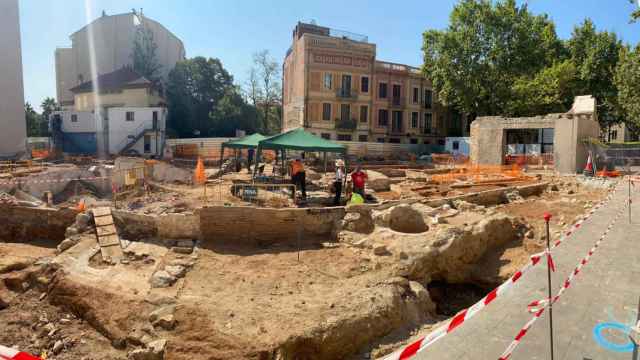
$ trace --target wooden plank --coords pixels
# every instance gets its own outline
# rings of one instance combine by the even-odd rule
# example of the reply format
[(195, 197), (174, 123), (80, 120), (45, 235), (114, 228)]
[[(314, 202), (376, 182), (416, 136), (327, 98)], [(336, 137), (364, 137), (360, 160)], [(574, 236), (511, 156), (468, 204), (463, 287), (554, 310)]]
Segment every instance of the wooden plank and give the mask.
[(101, 207), (97, 208), (91, 209), (95, 217), (99, 217), (107, 215), (111, 215), (111, 211), (110, 207)]
[(114, 224), (112, 216), (102, 216), (100, 217), (94, 217), (94, 220), (96, 224), (96, 226), (103, 226), (110, 225)]
[(111, 261), (116, 262), (120, 261), (124, 256), (123, 252), (120, 246), (112, 245), (114, 246), (109, 246), (101, 247), (101, 254), (103, 258), (103, 260), (107, 261), (107, 260)]
[(97, 235), (100, 237), (110, 235), (117, 235), (117, 231), (114, 225), (112, 223), (111, 225), (101, 226), (96, 227)]
[(114, 234), (115, 235), (110, 235), (98, 237), (98, 241), (101, 247), (109, 246), (114, 245), (120, 245), (119, 237), (118, 236)]

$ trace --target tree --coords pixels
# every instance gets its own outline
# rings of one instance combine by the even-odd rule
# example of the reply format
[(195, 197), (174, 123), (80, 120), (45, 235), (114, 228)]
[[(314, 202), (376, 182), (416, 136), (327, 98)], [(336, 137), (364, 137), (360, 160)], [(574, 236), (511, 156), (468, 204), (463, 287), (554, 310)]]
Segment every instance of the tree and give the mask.
[(154, 36), (152, 30), (148, 28), (143, 20), (138, 26), (136, 30), (132, 56), (133, 60), (133, 66), (134, 70), (148, 79), (153, 82), (159, 82), (159, 75), (158, 73), (162, 66), (158, 62), (156, 54), (157, 46), (154, 40)]
[(258, 128), (256, 118), (240, 94), (239, 90), (233, 83), (233, 78), (223, 66), (219, 59), (197, 57), (179, 62), (169, 74), (167, 86), (167, 97), (169, 113), (168, 121), (169, 127), (182, 137), (205, 136), (235, 136), (235, 128), (253, 132)]
[(586, 19), (581, 25), (575, 27), (568, 44), (571, 61), (575, 64), (579, 81), (578, 88), (580, 95), (592, 95), (597, 99), (599, 120), (602, 128), (622, 121), (617, 100), (617, 89), (613, 80), (622, 44), (614, 33), (606, 31), (598, 32), (590, 19)]
[[(639, 19), (640, 19), (640, 5), (639, 3), (639, 8), (632, 12), (631, 16), (632, 22), (634, 22)], [(633, 0), (629, 0), (629, 2), (635, 5), (635, 1)]]
[(25, 116), (27, 131), (27, 136), (32, 137), (37, 137), (42, 136), (41, 131), (41, 121), (42, 123), (41, 115), (37, 113), (29, 102), (26, 102), (24, 106), (25, 112)]
[(511, 88), (514, 96), (513, 100), (507, 105), (507, 114), (513, 116), (531, 116), (541, 114), (565, 112), (570, 107), (577, 92), (577, 70), (574, 64), (569, 59), (555, 64), (542, 70), (532, 78), (526, 76), (516, 80)]
[(268, 134), (278, 133), (281, 128), (281, 121), (282, 101), (281, 97), (282, 91), (280, 80), (280, 65), (274, 61), (267, 50), (263, 50), (253, 54), (253, 67), (250, 69), (245, 92), (249, 101), (257, 108), (262, 124), (262, 131)]
[(42, 113), (41, 117), (42, 119), (41, 124), (41, 128), (40, 132), (43, 134), (48, 134), (48, 124), (49, 116), (55, 111), (59, 111), (61, 108), (53, 98), (47, 97), (42, 101), (41, 105)]
[(627, 125), (633, 128), (640, 128), (640, 44), (632, 51), (628, 47), (623, 47), (620, 53), (620, 58), (616, 69), (615, 78), (615, 84), (618, 89), (618, 100), (621, 108), (625, 116)]
[(518, 6), (514, 0), (505, 0), (494, 2), (490, 0), (462, 0), (454, 8), (450, 16), (450, 25), (444, 30), (428, 30), (423, 35), (423, 45), (424, 59), (423, 72), (432, 82), (440, 102), (464, 113), (480, 115), (492, 115), (503, 114), (514, 97), (510, 84), (524, 77), (532, 78), (544, 68), (553, 64), (554, 60), (562, 60), (566, 53), (556, 34), (554, 23), (545, 15), (532, 15), (525, 4)]

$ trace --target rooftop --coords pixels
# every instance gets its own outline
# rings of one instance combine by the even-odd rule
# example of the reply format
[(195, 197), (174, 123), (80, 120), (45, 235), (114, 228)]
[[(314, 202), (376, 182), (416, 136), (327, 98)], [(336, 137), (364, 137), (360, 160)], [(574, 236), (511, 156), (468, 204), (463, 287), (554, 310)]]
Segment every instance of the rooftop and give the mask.
[[(101, 75), (98, 76), (98, 82), (100, 90), (103, 91), (117, 90), (125, 88), (148, 87), (152, 86), (152, 82), (129, 67), (124, 67), (113, 72)], [(69, 90), (74, 93), (92, 92), (94, 89), (93, 81), (87, 81)]]

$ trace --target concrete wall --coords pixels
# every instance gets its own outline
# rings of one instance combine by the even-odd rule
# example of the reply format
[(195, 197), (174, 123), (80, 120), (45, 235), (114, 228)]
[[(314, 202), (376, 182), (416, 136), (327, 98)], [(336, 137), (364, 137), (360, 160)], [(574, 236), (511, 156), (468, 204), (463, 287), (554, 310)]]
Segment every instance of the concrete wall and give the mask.
[[(90, 111), (55, 111), (52, 115), (60, 115), (62, 122), (62, 126), (61, 128), (63, 132), (74, 133), (81, 133), (96, 132), (96, 121), (94, 113)], [(76, 115), (77, 121), (72, 123), (72, 115)]]
[(27, 242), (38, 239), (46, 239), (58, 241), (62, 241), (65, 237), (65, 232), (67, 227), (74, 223), (77, 212), (73, 209), (51, 209), (20, 207), (16, 207), (0, 205), (0, 219), (3, 219), (0, 228), (0, 242)]
[(24, 106), (24, 96), (19, 17), (18, 0), (1, 0), (0, 5), (0, 125), (0, 157), (13, 156), (25, 151), (26, 129)]
[[(164, 133), (166, 125), (166, 109), (159, 107), (121, 107), (117, 108), (111, 108), (108, 110), (109, 132), (109, 152), (112, 154), (118, 154), (130, 141), (129, 135), (135, 137), (143, 129), (152, 129), (153, 123), (153, 111), (157, 112), (158, 116), (158, 124), (160, 131)], [(136, 149), (143, 155), (143, 149), (144, 139), (141, 138)], [(134, 121), (126, 121), (126, 112), (134, 112)], [(163, 140), (162, 135), (158, 143), (160, 146)], [(152, 144), (152, 149), (155, 149), (155, 140)]]
[(494, 117), (482, 117), (475, 120), (471, 126), (471, 139), (470, 143), (471, 157), (471, 162), (475, 164), (498, 165), (503, 163), (504, 149), (506, 142), (505, 130), (514, 129), (531, 129), (554, 128), (554, 160), (556, 170), (562, 173), (573, 173), (580, 172), (586, 163), (588, 149), (582, 142), (588, 138), (599, 138), (600, 129), (595, 108), (595, 99), (587, 96), (576, 97), (573, 109), (563, 114), (550, 114), (545, 116), (516, 118)]
[[(98, 74), (105, 74), (116, 70), (132, 63), (131, 55), (133, 51), (137, 20), (135, 15), (130, 13), (109, 16), (101, 16), (88, 25), (71, 35), (73, 57), (60, 56), (60, 62), (56, 67), (56, 71), (63, 71), (56, 75), (57, 83), (57, 95), (58, 101), (73, 101), (70, 93), (66, 91), (69, 79), (74, 82), (70, 87), (91, 79), (90, 50), (89, 41), (90, 27), (93, 33), (93, 41)], [(151, 29), (157, 47), (156, 54), (158, 61), (161, 66), (160, 73), (164, 80), (177, 62), (185, 59), (185, 51), (181, 40), (159, 23), (144, 16), (144, 25)], [(72, 60), (75, 64), (69, 64)]]
[(328, 241), (332, 240), (336, 222), (344, 217), (344, 208), (277, 209), (245, 207), (220, 207), (207, 207), (200, 210), (200, 219), (201, 233), (203, 242), (221, 246), (226, 245), (261, 246), (279, 242), (289, 242), (297, 240), (298, 228), (302, 228), (305, 239), (311, 238), (319, 238)]
[[(141, 107), (156, 106), (164, 101), (162, 99), (155, 91), (145, 88), (136, 88), (132, 89), (124, 89), (120, 92), (115, 93), (99, 94), (99, 102), (101, 107)], [(94, 92), (76, 94), (74, 98), (75, 108), (78, 111), (91, 111), (95, 109), (95, 97)]]

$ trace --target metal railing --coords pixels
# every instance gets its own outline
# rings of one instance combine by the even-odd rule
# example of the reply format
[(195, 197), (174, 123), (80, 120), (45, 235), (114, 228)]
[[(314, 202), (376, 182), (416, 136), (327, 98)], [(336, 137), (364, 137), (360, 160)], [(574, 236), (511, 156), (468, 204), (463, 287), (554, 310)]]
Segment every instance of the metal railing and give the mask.
[(357, 125), (357, 121), (354, 119), (336, 119), (336, 121), (335, 128), (341, 130), (349, 130), (351, 131), (356, 129)]
[(118, 152), (124, 151), (127, 147), (131, 145), (132, 142), (136, 141), (140, 138), (142, 133), (148, 130), (155, 130), (153, 127), (153, 122), (147, 129), (148, 121), (143, 121), (140, 125), (126, 136), (117, 146)]
[(336, 91), (336, 96), (342, 99), (351, 100), (356, 100), (357, 98), (357, 93), (350, 88), (338, 88)]
[(390, 99), (391, 106), (400, 107), (404, 106), (406, 102), (404, 97), (398, 96), (392, 96)]

